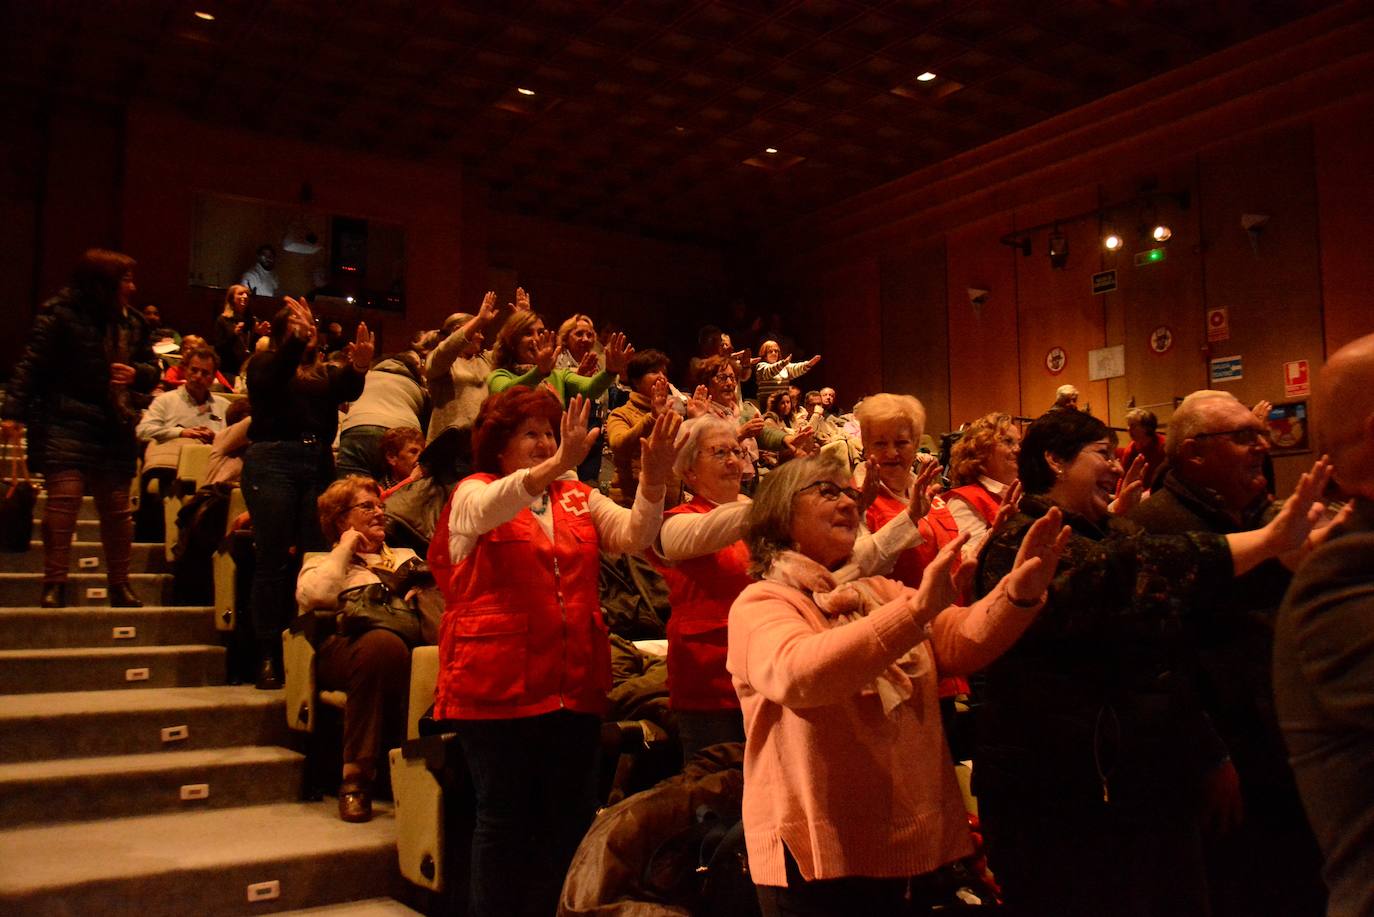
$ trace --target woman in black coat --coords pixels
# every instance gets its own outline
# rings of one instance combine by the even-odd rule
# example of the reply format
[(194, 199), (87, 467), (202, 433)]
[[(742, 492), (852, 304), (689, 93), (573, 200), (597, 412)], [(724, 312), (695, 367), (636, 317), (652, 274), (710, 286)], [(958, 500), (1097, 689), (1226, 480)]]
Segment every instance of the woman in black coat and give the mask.
[(74, 269), (71, 283), (40, 309), (23, 354), (8, 385), (2, 414), (5, 437), (17, 443), (28, 424), (28, 446), (32, 467), (43, 472), (48, 496), (42, 525), (45, 553), (42, 607), (63, 607), (70, 560), (70, 546), (83, 493), (92, 493), (99, 513), (111, 606), (138, 607), (142, 604), (127, 583), (133, 526), (128, 494), (139, 456), (135, 427), (159, 374), (145, 321), (129, 304), (134, 290), (134, 259), (121, 253), (93, 248), (84, 253)]

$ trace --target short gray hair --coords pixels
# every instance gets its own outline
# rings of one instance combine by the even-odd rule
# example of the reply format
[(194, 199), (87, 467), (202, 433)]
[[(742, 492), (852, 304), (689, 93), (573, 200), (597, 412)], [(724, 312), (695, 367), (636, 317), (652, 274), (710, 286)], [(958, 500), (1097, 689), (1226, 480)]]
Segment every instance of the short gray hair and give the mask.
[(737, 427), (733, 422), (714, 414), (707, 414), (684, 423), (682, 429), (686, 436), (685, 444), (675, 460), (673, 470), (677, 477), (681, 478), (695, 465), (698, 458), (702, 441), (709, 434), (719, 432), (735, 437), (737, 433)]
[(820, 479), (849, 475), (848, 466), (833, 452), (822, 452), (815, 455), (791, 460), (781, 465), (763, 478), (748, 513), (745, 540), (751, 556), (750, 573), (759, 578), (765, 577), (778, 553), (793, 549), (791, 528), (794, 500), (800, 490)]
[(1184, 441), (1195, 437), (1200, 433), (1205, 432), (1208, 418), (1207, 405), (1220, 401), (1240, 403), (1232, 392), (1217, 390), (1198, 390), (1185, 397), (1175, 410), (1170, 420), (1166, 443), (1166, 456), (1171, 460), (1176, 459)]

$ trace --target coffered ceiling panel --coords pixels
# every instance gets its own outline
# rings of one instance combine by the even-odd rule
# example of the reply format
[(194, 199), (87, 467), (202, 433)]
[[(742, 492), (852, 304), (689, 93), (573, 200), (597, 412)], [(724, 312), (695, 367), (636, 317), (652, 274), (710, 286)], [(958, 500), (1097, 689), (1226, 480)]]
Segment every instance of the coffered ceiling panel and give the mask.
[(668, 238), (728, 241), (814, 210), (1206, 55), (1331, 4), (1334, 0), (1253, 0), (1242, 4), (1188, 0), (568, 0), (334, 0), (123, 0), (45, 0), (17, 5), (0, 80), (42, 97), (77, 96), (115, 102), (147, 101), (174, 106), (190, 118), (437, 163), (459, 163), (491, 188), (491, 207)]

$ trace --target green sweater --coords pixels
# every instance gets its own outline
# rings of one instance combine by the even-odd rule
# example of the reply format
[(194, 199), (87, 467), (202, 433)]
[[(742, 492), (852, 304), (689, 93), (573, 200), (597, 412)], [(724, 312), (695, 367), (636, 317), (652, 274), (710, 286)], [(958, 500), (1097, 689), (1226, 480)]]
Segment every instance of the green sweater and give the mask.
[(514, 370), (498, 369), (490, 374), (487, 381), (489, 393), (496, 394), (516, 385), (523, 385), (533, 389), (543, 382), (551, 387), (561, 403), (566, 406), (568, 395), (582, 395), (590, 399), (595, 399), (608, 389), (614, 381), (616, 375), (602, 371), (591, 377), (580, 375), (570, 369), (555, 369), (546, 376), (541, 373), (537, 366), (532, 366), (523, 374), (517, 374)]

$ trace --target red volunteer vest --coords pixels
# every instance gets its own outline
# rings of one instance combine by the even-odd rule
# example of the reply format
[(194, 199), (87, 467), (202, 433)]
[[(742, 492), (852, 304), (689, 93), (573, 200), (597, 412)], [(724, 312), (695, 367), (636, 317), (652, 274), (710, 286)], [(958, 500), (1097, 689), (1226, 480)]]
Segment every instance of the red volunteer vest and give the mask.
[[(430, 562), (447, 603), (440, 631), (440, 668), (436, 692), (436, 719), (489, 719), (529, 717), (564, 708), (599, 715), (605, 712), (611, 680), (609, 634), (599, 608), (599, 538), (589, 511), (590, 486), (576, 481), (555, 481), (549, 488), (555, 542), (551, 544), (530, 509), (481, 536), (470, 554), (455, 566), (448, 558), (449, 506), (445, 508), (430, 546)], [(471, 477), (491, 483), (497, 476), (477, 474)]]
[(1001, 500), (980, 483), (972, 483), (951, 490), (949, 495), (961, 497), (969, 503), (978, 514), (982, 516), (986, 523), (991, 526), (998, 510)]
[[(739, 702), (726, 667), (728, 619), (731, 606), (742, 590), (754, 580), (747, 573), (749, 554), (742, 540), (714, 553), (669, 564), (652, 553), (649, 559), (667, 582), (672, 612), (667, 626), (668, 648), (667, 660), (670, 706), (674, 709), (690, 711), (713, 711), (739, 709)], [(691, 502), (675, 507), (664, 515), (710, 512), (715, 505), (697, 496)]]

